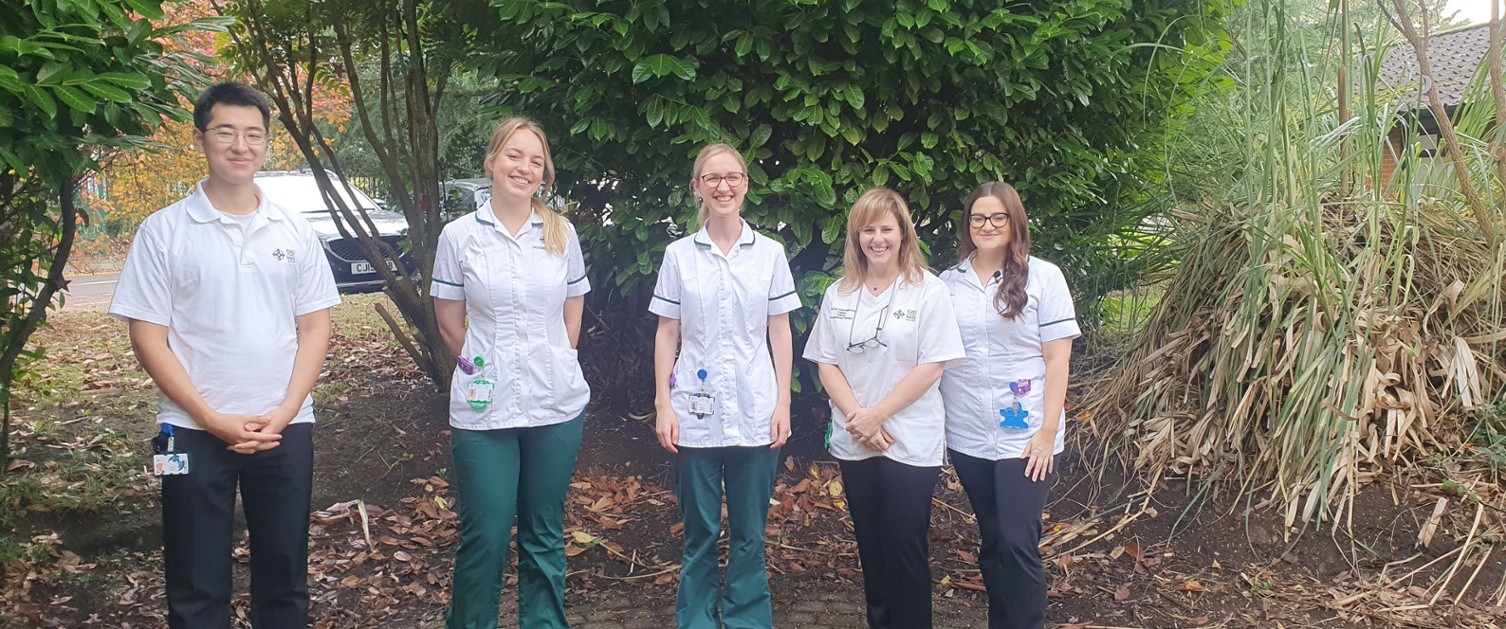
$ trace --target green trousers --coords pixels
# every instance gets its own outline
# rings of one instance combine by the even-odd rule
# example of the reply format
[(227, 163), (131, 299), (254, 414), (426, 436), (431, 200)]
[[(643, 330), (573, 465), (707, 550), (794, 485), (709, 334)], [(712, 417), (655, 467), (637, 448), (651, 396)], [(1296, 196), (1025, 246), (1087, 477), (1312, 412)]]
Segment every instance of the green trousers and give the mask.
[[(676, 463), (676, 491), (684, 527), (684, 548), (676, 608), (677, 625), (682, 629), (768, 629), (772, 627), (771, 600), (765, 564), (765, 529), (778, 461), (778, 450), (762, 447), (680, 448)], [(725, 582), (719, 578), (718, 545), (721, 529), (721, 511), (724, 486), (729, 530), (729, 552)]]
[(582, 435), (583, 415), (562, 424), (528, 428), (485, 430), (451, 430), (451, 445), (460, 522), (460, 535), (454, 570), (451, 602), (446, 629), (497, 629), (504, 569), (509, 551), (510, 532), (516, 518), (518, 533), (518, 585), (520, 626), (525, 628), (564, 629), (568, 627), (563, 606), (565, 579), (564, 505)]

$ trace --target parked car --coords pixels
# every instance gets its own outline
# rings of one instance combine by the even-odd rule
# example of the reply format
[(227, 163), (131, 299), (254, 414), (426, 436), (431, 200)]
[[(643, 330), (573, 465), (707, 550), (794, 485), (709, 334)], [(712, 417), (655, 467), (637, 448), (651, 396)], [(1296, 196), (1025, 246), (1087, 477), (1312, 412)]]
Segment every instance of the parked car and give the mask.
[[(342, 235), (323, 198), (314, 176), (309, 172), (268, 171), (256, 174), (256, 183), (269, 200), (288, 210), (295, 211), (308, 221), (320, 237), (326, 257), (331, 266), (337, 286), (343, 293), (380, 290), (385, 282), (366, 258), (358, 240)], [(363, 208), (375, 226), (381, 240), (391, 245), (399, 254), (399, 262), (387, 261), (390, 269), (397, 270), (398, 263), (409, 276), (414, 275), (417, 266), (411, 255), (400, 246), (408, 227), (406, 219), (399, 213), (382, 209), (380, 204), (352, 185), (353, 197), (338, 186), (337, 191), (351, 209)], [(355, 231), (347, 226), (353, 237)], [(331, 179), (339, 181), (331, 172)]]
[(464, 178), (443, 181), (440, 185), (441, 204), (442, 212), (446, 221), (453, 220), (477, 209), (489, 199), (491, 182), (486, 178)]

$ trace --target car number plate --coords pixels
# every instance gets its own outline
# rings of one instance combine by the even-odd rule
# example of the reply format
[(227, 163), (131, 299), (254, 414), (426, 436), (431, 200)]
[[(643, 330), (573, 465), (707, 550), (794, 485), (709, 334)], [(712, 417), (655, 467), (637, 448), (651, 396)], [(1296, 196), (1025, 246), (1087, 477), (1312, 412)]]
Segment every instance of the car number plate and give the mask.
[[(357, 275), (368, 274), (375, 273), (374, 268), (369, 262), (363, 261), (360, 261), (351, 263), (351, 273)], [(394, 272), (398, 271), (395, 262), (387, 260), (387, 266)]]

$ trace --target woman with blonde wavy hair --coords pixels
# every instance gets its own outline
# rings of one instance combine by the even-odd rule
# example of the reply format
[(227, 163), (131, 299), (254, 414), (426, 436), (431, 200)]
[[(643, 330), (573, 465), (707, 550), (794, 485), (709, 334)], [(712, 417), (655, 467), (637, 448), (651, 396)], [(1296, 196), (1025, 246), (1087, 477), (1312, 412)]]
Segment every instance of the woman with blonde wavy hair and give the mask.
[(962, 342), (944, 284), (927, 269), (906, 202), (895, 191), (880, 187), (866, 192), (854, 205), (849, 213), (842, 279), (828, 287), (803, 357), (818, 365), (820, 379), (830, 398), (829, 448), (841, 467), (863, 572), (867, 622), (871, 629), (926, 629), (932, 626), (931, 579), (928, 544), (932, 494), (942, 465), (944, 415), (937, 383), (948, 362), (965, 357)]
[[(793, 354), (789, 312), (801, 307), (783, 245), (754, 230), (740, 215), (750, 181), (743, 157), (730, 145), (718, 143), (704, 147), (694, 162), (690, 187), (697, 204), (699, 231), (671, 243), (666, 249), (649, 310), (660, 317), (655, 347), (656, 434), (661, 445), (674, 454), (675, 491), (684, 525), (681, 576), (676, 602), (676, 623), (681, 629), (772, 628), (771, 600), (765, 562), (765, 529), (779, 453), (790, 432), (790, 401)], [(725, 582), (717, 571), (724, 494), (729, 536)]]
[(519, 621), (521, 627), (553, 629), (568, 627), (563, 604), (565, 584), (564, 504), (582, 434), (582, 426), (589, 395), (575, 348), (579, 337), (585, 293), (590, 289), (575, 228), (542, 201), (555, 175), (545, 132), (535, 122), (515, 117), (502, 121), (491, 138), (484, 165), (491, 180), (491, 197), (481, 208), (446, 225), (438, 242), (431, 291), (440, 332), (456, 363), (450, 394), (451, 447), (461, 520), (447, 629), (495, 629), (512, 526), (517, 525)]

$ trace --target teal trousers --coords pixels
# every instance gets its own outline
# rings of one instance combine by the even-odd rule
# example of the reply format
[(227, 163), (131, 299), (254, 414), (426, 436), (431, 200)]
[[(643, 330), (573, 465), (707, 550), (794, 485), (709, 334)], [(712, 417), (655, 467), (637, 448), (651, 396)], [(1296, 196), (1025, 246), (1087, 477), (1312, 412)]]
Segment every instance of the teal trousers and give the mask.
[[(779, 451), (764, 447), (680, 448), (676, 463), (676, 491), (684, 527), (684, 547), (675, 616), (681, 629), (770, 629), (772, 625), (771, 602), (765, 563), (765, 529), (776, 472)], [(719, 576), (718, 546), (721, 530), (721, 511), (724, 486), (729, 530), (729, 551), (725, 582)]]
[(518, 531), (518, 587), (520, 627), (531, 629), (568, 629), (563, 603), (565, 580), (564, 504), (582, 435), (583, 415), (567, 422), (550, 426), (491, 430), (451, 430), (451, 444), (460, 527), (447, 629), (497, 629), (504, 570), (509, 553), (510, 531), (516, 521)]

